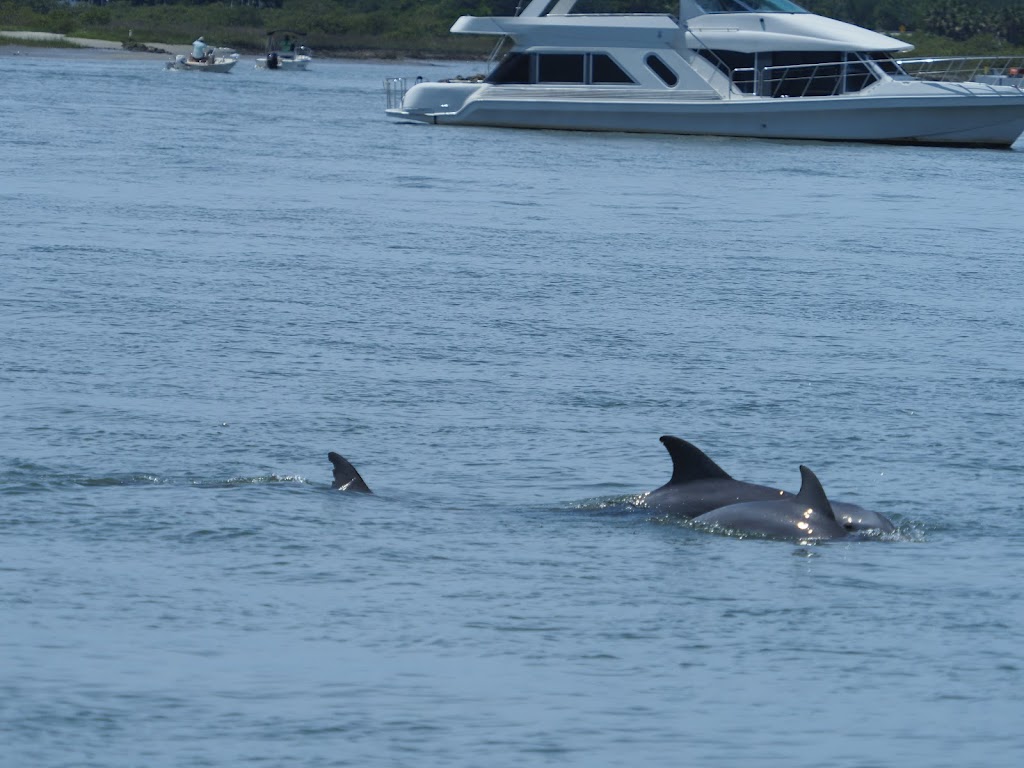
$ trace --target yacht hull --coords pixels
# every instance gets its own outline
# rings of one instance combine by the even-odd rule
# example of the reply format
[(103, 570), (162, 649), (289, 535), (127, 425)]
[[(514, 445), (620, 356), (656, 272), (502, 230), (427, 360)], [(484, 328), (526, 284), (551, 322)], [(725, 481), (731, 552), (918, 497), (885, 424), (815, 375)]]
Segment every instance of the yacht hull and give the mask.
[(784, 139), (873, 142), (963, 146), (1010, 147), (1024, 131), (1024, 95), (980, 96), (976, 98), (861, 96), (808, 99), (752, 99), (676, 101), (584, 100), (573, 98), (546, 98), (542, 101), (482, 94), (471, 98), (456, 112), (435, 111), (389, 110), (391, 116), (435, 124), (586, 131), (605, 131)]

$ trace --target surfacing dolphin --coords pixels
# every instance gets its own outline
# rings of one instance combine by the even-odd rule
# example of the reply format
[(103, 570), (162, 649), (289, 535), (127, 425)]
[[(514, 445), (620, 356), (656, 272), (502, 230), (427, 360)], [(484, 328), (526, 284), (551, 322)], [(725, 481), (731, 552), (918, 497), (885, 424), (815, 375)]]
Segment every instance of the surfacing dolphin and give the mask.
[(328, 458), (333, 465), (333, 480), (331, 488), (335, 490), (359, 492), (372, 494), (372, 492), (355, 468), (342, 456), (334, 452), (328, 452)]
[(787, 494), (782, 490), (735, 480), (697, 447), (680, 438), (666, 435), (659, 438), (668, 451), (673, 463), (673, 473), (669, 482), (653, 491), (645, 499), (645, 504), (669, 515), (693, 518), (717, 508), (741, 502), (784, 498)]
[(818, 479), (810, 469), (801, 465), (802, 485), (796, 496), (766, 500), (749, 501), (728, 505), (703, 514), (694, 519), (694, 524), (713, 526), (736, 532), (754, 534), (774, 539), (793, 540), (825, 540), (845, 537), (853, 531), (853, 526), (843, 524), (836, 516)]
[[(660, 438), (673, 461), (673, 474), (668, 483), (648, 494), (644, 501), (647, 506), (669, 515), (693, 518), (724, 506), (743, 502), (775, 500), (793, 498), (793, 494), (779, 489), (736, 480), (694, 445), (678, 437), (666, 435)], [(831, 504), (834, 515), (845, 525), (852, 526), (852, 530), (877, 530), (890, 533), (896, 528), (885, 516), (855, 504), (836, 501)]]

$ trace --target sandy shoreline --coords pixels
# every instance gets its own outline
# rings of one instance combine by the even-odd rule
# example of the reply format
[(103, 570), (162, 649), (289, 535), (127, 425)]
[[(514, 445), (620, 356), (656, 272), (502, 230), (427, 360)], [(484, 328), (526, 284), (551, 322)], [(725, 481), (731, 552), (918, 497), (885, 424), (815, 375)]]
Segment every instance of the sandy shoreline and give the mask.
[[(137, 42), (136, 44), (152, 50), (125, 49), (121, 41), (101, 40), (68, 36), (56, 33), (0, 30), (0, 56), (30, 56), (138, 59), (164, 58), (189, 53), (192, 48), (190, 44), (171, 44), (160, 42)], [(320, 54), (322, 59), (348, 59), (390, 61), (403, 60), (413, 60), (421, 62), (458, 61), (475, 61), (476, 57), (465, 55), (454, 56), (379, 50), (350, 50), (345, 52), (327, 51)], [(243, 55), (260, 56), (262, 51), (238, 51)], [(17, 40), (31, 41), (32, 45), (18, 46)], [(68, 43), (79, 47), (63, 47), (60, 43)], [(52, 46), (45, 44), (52, 41)]]
[[(42, 51), (47, 55), (85, 55), (102, 57), (115, 56), (119, 58), (134, 57), (145, 58), (170, 56), (189, 53), (191, 45), (178, 45), (159, 42), (139, 42), (138, 44), (152, 50), (133, 50), (125, 49), (121, 41), (113, 41), (74, 37), (54, 33), (0, 30), (0, 55), (39, 55)], [(47, 42), (60, 43), (68, 43), (79, 47), (47, 47)], [(17, 40), (30, 41), (34, 44), (18, 47)]]

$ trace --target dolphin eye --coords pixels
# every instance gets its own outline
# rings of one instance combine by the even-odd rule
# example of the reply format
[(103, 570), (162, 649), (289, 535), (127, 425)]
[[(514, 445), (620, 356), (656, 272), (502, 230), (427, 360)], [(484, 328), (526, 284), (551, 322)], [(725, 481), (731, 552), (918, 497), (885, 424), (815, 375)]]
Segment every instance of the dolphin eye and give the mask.
[(844, 522), (843, 525), (844, 529), (848, 531), (852, 531), (856, 530), (855, 525), (851, 522)]

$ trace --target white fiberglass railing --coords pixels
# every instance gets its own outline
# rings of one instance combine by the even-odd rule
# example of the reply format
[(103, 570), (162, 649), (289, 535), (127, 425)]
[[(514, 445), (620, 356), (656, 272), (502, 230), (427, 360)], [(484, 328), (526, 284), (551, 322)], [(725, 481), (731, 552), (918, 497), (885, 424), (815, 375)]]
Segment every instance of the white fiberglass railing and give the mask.
[(905, 72), (916, 79), (946, 82), (965, 82), (982, 78), (983, 82), (990, 78), (1024, 78), (1024, 57), (1019, 56), (1013, 57), (1006, 56), (996, 57), (983, 57), (913, 58), (897, 60)]

